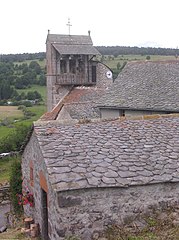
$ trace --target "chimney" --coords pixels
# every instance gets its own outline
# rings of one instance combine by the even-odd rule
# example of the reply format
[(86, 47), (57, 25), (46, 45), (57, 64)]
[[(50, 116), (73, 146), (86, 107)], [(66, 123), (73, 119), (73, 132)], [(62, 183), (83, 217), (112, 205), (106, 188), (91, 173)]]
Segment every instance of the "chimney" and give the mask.
[(50, 30), (48, 30), (48, 34), (50, 34)]
[(88, 30), (88, 34), (90, 37), (91, 32), (92, 31)]

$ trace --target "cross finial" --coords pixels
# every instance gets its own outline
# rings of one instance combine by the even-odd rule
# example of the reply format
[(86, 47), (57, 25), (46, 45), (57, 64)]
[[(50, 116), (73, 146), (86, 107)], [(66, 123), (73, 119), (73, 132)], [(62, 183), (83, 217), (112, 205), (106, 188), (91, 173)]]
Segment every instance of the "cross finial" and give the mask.
[(70, 28), (72, 25), (70, 23), (70, 18), (68, 18), (68, 23), (66, 25), (68, 26), (69, 32), (69, 36), (70, 34)]

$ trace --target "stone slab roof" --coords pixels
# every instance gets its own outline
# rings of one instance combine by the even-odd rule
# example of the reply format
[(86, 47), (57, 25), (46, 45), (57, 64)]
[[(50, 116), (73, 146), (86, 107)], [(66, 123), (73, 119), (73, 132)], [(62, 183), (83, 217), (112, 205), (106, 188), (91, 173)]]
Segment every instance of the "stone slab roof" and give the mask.
[(56, 120), (56, 119), (60, 120), (59, 115), (62, 108), (70, 115), (71, 119), (83, 119), (90, 118), (88, 119), (95, 118), (99, 118), (100, 116), (100, 112), (98, 108), (96, 107), (98, 101), (101, 96), (105, 93), (106, 89), (105, 87), (101, 87), (101, 88), (94, 86), (87, 87), (83, 86), (79, 87), (75, 87), (70, 91), (68, 95), (64, 97), (64, 99), (57, 104), (51, 112), (46, 112), (40, 119), (40, 120), (45, 121)]
[(46, 165), (52, 187), (58, 191), (98, 187), (125, 187), (133, 185), (140, 185), (167, 182), (179, 182), (179, 115), (169, 115), (162, 115), (145, 117), (141, 120), (130, 119), (109, 121), (94, 122), (86, 124), (64, 125), (57, 121), (45, 122), (36, 122), (34, 128), (35, 136), (37, 137)]
[(63, 102), (64, 101), (60, 102), (54, 107), (56, 108), (51, 109), (53, 110), (49, 112), (45, 112), (40, 118), (40, 120), (45, 121), (53, 120), (57, 119), (59, 113), (63, 106)]
[(91, 45), (67, 45), (53, 44), (53, 45), (57, 51), (61, 54), (74, 54), (79, 55), (77, 54), (86, 55), (97, 55), (101, 54), (97, 51), (97, 49)]
[(52, 34), (48, 34), (47, 39), (49, 41), (50, 41), (57, 51), (61, 54), (74, 54), (93, 55), (100, 55), (99, 51), (94, 47), (93, 48), (93, 43), (91, 37), (88, 35), (70, 35)]
[(83, 45), (81, 44), (88, 45), (93, 45), (91, 37), (88, 35), (71, 35), (55, 34), (48, 34), (47, 39), (49, 41), (52, 43), (57, 43), (63, 45)]
[(100, 97), (106, 92), (106, 88), (104, 87), (89, 86), (91, 87), (80, 86), (82, 87), (74, 87), (73, 89), (65, 99), (64, 103), (63, 108), (68, 112), (72, 119), (92, 118), (99, 118), (100, 114), (99, 109), (96, 108), (97, 103)]
[(119, 108), (140, 109), (144, 110), (146, 109), (160, 111), (174, 111), (179, 112), (179, 61), (163, 61), (157, 62), (147, 61), (145, 62), (129, 62), (122, 71), (117, 78), (114, 83), (107, 92), (105, 96), (101, 98), (99, 105), (102, 107), (115, 107)]

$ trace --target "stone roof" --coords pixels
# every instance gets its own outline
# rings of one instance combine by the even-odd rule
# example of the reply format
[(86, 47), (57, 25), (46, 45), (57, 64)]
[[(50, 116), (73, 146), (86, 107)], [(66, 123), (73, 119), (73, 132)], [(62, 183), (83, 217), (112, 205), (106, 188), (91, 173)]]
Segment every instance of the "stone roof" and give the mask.
[(106, 91), (106, 88), (104, 87), (89, 86), (89, 87), (82, 86), (80, 87), (74, 87), (73, 89), (65, 99), (63, 107), (69, 114), (72, 119), (92, 118), (99, 118), (100, 114), (99, 110), (96, 106), (99, 99)]
[(54, 34), (48, 34), (47, 39), (49, 41), (52, 43), (57, 43), (63, 45), (83, 45), (81, 44), (88, 45), (93, 45), (91, 37), (88, 35), (70, 35)]
[(61, 124), (57, 121), (45, 122), (35, 122), (34, 131), (39, 143), (46, 165), (50, 182), (55, 190), (59, 191), (98, 187), (126, 187), (132, 185), (136, 185), (151, 184), (165, 182), (179, 182), (179, 115), (177, 114), (167, 115), (143, 117), (140, 121), (135, 119), (125, 120), (120, 119), (111, 121), (94, 122), (86, 124), (65, 125)]
[(165, 111), (173, 111), (179, 112), (179, 61), (162, 61), (158, 62), (146, 61), (144, 62), (129, 62), (122, 71), (117, 78), (114, 83), (109, 89), (104, 97), (100, 101), (99, 105), (102, 107), (112, 107), (123, 108), (148, 110)]
[(71, 119), (79, 119), (77, 120), (83, 119), (90, 118), (88, 119), (95, 118), (99, 118), (100, 114), (99, 110), (96, 106), (98, 101), (101, 96), (105, 93), (106, 89), (105, 87), (100, 88), (95, 86), (85, 87), (86, 86), (82, 86), (80, 87), (75, 87), (71, 90), (67, 96), (55, 106), (51, 112), (47, 112), (43, 114), (40, 120), (45, 121), (60, 119), (61, 119), (59, 114), (62, 109), (68, 113)]
[(57, 51), (61, 54), (76, 54), (95, 55), (99, 55), (100, 53), (98, 51), (93, 45), (91, 37), (88, 35), (69, 35), (53, 34), (49, 34), (47, 38), (48, 41), (50, 41)]
[(67, 45), (53, 44), (53, 45), (57, 51), (61, 54), (70, 54), (79, 55), (77, 54), (86, 55), (98, 55), (100, 54), (95, 47), (94, 47), (90, 45)]
[(53, 120), (57, 119), (59, 113), (63, 106), (63, 101), (59, 102), (52, 110), (53, 111), (48, 112), (45, 112), (40, 118), (40, 120), (45, 121)]

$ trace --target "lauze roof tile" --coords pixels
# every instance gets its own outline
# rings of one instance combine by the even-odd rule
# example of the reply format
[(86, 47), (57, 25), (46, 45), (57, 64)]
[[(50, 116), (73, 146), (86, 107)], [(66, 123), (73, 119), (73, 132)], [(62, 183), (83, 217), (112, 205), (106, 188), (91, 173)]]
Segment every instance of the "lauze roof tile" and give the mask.
[(39, 143), (47, 168), (52, 186), (58, 191), (84, 188), (101, 187), (126, 187), (132, 185), (139, 185), (166, 182), (179, 182), (179, 115), (175, 114), (156, 118), (143, 120), (123, 119), (112, 121), (104, 121), (86, 124), (64, 125), (57, 124), (56, 120), (45, 124), (40, 122), (35, 123), (34, 131)]
[(134, 109), (165, 111), (179, 112), (179, 61), (164, 61), (156, 62), (152, 61), (138, 62), (129, 62), (122, 71), (117, 78), (114, 83), (100, 100), (98, 105), (102, 107), (112, 107)]

